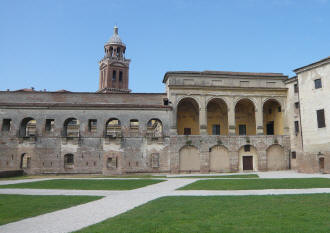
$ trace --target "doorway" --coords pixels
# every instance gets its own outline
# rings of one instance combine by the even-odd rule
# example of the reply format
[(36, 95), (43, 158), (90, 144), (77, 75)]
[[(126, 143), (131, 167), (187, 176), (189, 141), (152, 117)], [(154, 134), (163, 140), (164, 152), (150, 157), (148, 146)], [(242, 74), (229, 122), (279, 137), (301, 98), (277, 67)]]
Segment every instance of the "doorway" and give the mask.
[(324, 166), (325, 168), (324, 163), (324, 157), (320, 157), (322, 158), (319, 158), (319, 169), (320, 173), (323, 173), (324, 171)]
[(267, 135), (274, 135), (274, 121), (269, 121), (271, 122), (268, 122), (266, 126), (267, 130)]
[(243, 156), (243, 171), (253, 170), (253, 156)]

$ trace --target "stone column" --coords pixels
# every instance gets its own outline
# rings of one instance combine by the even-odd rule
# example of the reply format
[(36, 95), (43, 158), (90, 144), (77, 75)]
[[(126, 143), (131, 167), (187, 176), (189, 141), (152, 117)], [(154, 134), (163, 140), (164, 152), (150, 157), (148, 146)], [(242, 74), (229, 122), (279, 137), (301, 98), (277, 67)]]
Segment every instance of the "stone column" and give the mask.
[(261, 99), (258, 99), (257, 106), (255, 110), (256, 129), (256, 134), (258, 135), (262, 135), (264, 134), (263, 129), (263, 108)]
[(235, 119), (235, 108), (232, 103), (232, 106), (229, 107), (228, 112), (228, 131), (229, 135), (236, 135), (236, 131), (234, 130), (236, 130)]
[(205, 107), (203, 105), (200, 109), (199, 116), (200, 133), (200, 135), (207, 135), (207, 111)]
[(170, 126), (170, 135), (178, 135), (177, 126), (177, 107), (174, 107), (172, 111), (169, 112)]

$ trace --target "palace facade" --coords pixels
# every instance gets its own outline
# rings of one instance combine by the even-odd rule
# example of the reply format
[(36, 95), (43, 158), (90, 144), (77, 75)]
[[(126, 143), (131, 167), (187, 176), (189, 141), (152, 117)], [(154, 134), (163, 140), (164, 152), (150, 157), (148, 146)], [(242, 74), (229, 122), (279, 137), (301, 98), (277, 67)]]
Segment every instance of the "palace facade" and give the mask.
[(297, 76), (289, 78), (281, 73), (259, 73), (212, 71), (186, 71), (166, 72), (163, 81), (166, 87), (166, 93), (132, 93), (129, 89), (129, 68), (130, 60), (125, 58), (126, 46), (118, 35), (118, 28), (115, 27), (113, 35), (104, 47), (105, 55), (100, 62), (99, 90), (94, 93), (61, 91), (52, 92), (27, 89), (0, 92), (0, 171), (16, 170), (23, 169), (26, 174), (91, 173), (95, 174), (156, 173), (231, 172), (284, 170), (293, 169), (302, 172), (321, 173), (330, 173), (330, 57), (295, 70)]

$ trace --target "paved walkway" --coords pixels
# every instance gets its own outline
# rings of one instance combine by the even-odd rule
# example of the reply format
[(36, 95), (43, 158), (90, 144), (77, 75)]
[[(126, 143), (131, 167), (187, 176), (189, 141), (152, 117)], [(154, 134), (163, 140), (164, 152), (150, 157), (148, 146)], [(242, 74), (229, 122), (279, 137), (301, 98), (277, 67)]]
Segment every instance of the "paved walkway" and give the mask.
[[(133, 190), (125, 191), (82, 190), (54, 190), (32, 189), (0, 189), (0, 193), (11, 194), (42, 195), (83, 195), (106, 196), (99, 200), (49, 213), (0, 226), (0, 233), (38, 233), (61, 233), (72, 232), (115, 216), (160, 197), (169, 196), (226, 196), (231, 195), (235, 196), (240, 195), (268, 195), (293, 194), (330, 193), (330, 188), (296, 189), (278, 189), (256, 190), (223, 190), (225, 191), (184, 190), (176, 191), (176, 189), (199, 180), (194, 178), (178, 178), (168, 179), (167, 181), (152, 185)], [(262, 178), (296, 178), (319, 177), (330, 178), (330, 175), (312, 174), (304, 174), (288, 171), (282, 172), (258, 172), (257, 174)], [(0, 184), (6, 184), (20, 183), (45, 180), (47, 179), (30, 179), (26, 180), (18, 180), (0, 181)]]
[[(115, 216), (125, 212), (135, 207), (146, 203), (160, 197), (167, 196), (172, 191), (178, 188), (191, 183), (195, 181), (195, 179), (170, 179), (170, 180), (156, 184), (133, 190), (127, 191), (122, 191), (114, 192), (114, 191), (102, 199), (73, 207), (53, 212), (30, 218), (24, 219), (20, 221), (7, 224), (0, 227), (0, 232), (3, 233), (52, 233), (72, 232)], [(50, 195), (44, 190), (40, 190), (39, 194), (37, 189), (33, 194)], [(72, 190), (62, 190), (63, 194), (71, 195)], [(92, 192), (90, 191), (80, 191), (83, 193)], [(4, 189), (7, 193), (9, 193), (9, 189)], [(31, 192), (31, 190), (27, 188), (26, 192)], [(48, 190), (46, 191), (53, 192), (53, 190)]]

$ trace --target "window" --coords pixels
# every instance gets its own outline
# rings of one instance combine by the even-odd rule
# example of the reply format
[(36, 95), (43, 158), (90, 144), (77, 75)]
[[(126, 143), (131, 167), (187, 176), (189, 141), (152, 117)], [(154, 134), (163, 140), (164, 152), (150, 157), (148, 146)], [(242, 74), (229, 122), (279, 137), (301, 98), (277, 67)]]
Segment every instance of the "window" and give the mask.
[(299, 130), (299, 121), (295, 121), (294, 123), (295, 127), (295, 131), (296, 135), (298, 134)]
[(294, 93), (298, 93), (298, 84), (294, 84)]
[(245, 145), (244, 148), (245, 153), (246, 152), (250, 152), (250, 145)]
[(64, 155), (64, 167), (67, 168), (72, 168), (74, 164), (74, 155), (72, 154), (68, 154)]
[(246, 135), (246, 125), (239, 125), (239, 135)]
[(249, 85), (249, 81), (240, 81), (240, 86), (243, 87), (248, 87)]
[(97, 120), (95, 119), (89, 119), (88, 124), (88, 131), (91, 132), (95, 133), (97, 128)]
[(107, 168), (117, 168), (117, 157), (113, 158), (107, 158)]
[(113, 70), (112, 81), (116, 81), (116, 72), (117, 71)]
[(299, 102), (295, 102), (295, 108), (298, 109), (299, 109)]
[(11, 127), (11, 119), (3, 119), (2, 130), (4, 132), (9, 132)]
[(184, 128), (184, 135), (191, 135), (191, 128)]
[(317, 112), (317, 118), (318, 128), (322, 128), (326, 127), (325, 122), (325, 118), (324, 109), (319, 110), (315, 111)]
[(322, 88), (322, 84), (321, 79), (315, 79), (314, 81), (315, 89), (317, 89)]
[(135, 119), (131, 120), (130, 121), (130, 128), (138, 129), (139, 127), (139, 121)]
[(119, 82), (123, 82), (122, 81), (123, 72), (121, 70), (119, 73)]
[(53, 119), (46, 119), (45, 127), (45, 131), (48, 132), (53, 132), (54, 130), (54, 126), (55, 120)]
[(291, 157), (292, 159), (296, 159), (296, 152), (294, 151), (291, 152)]
[(278, 112), (281, 112), (281, 106), (278, 107)]
[(220, 135), (220, 125), (212, 125), (212, 135)]

